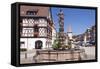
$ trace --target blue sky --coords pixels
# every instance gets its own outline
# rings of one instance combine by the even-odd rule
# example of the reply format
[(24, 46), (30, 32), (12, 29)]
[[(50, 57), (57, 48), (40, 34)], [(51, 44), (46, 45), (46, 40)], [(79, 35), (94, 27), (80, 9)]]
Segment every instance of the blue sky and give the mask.
[[(71, 8), (62, 8), (62, 9), (64, 13), (64, 32), (67, 32), (69, 24), (70, 26), (71, 24), (73, 34), (76, 35), (80, 34), (85, 32), (87, 28), (91, 27), (91, 26), (95, 25), (95, 10), (91, 9), (85, 9)], [(54, 22), (57, 30), (58, 31), (59, 26), (57, 13), (58, 13), (60, 8), (56, 7), (58, 8), (55, 7), (53, 7), (51, 8), (53, 21)]]

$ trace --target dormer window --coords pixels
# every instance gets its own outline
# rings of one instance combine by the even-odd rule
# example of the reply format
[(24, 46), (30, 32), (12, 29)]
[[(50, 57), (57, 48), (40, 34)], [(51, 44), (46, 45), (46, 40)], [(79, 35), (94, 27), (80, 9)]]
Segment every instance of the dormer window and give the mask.
[(32, 9), (34, 10), (30, 10), (26, 12), (26, 15), (37, 15), (38, 11), (38, 9)]

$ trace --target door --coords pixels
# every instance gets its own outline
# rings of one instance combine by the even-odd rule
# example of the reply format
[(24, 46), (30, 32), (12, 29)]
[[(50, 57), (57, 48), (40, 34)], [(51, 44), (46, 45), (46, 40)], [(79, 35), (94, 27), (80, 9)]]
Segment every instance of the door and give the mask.
[(39, 40), (35, 42), (35, 49), (42, 49), (42, 41)]

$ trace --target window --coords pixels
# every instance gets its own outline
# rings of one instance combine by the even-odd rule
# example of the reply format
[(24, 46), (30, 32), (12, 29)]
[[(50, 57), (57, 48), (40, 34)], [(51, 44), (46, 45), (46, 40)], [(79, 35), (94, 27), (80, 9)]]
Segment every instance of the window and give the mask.
[(33, 28), (23, 28), (21, 36), (25, 36), (23, 37), (28, 36), (33, 36)]
[(20, 42), (20, 47), (23, 48), (25, 47), (25, 42)]
[(38, 11), (38, 9), (34, 9), (32, 11), (28, 11), (27, 10), (26, 15), (37, 15)]

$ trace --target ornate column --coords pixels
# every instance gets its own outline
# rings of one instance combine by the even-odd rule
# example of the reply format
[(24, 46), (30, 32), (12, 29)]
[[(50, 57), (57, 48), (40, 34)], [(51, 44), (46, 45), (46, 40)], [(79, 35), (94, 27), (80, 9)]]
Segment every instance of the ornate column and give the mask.
[(64, 15), (62, 10), (61, 8), (59, 14), (58, 12), (59, 22), (59, 31), (58, 35), (59, 41), (61, 48), (63, 48), (65, 39), (64, 34)]

